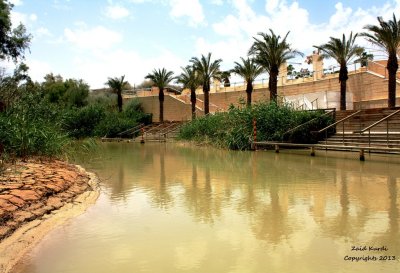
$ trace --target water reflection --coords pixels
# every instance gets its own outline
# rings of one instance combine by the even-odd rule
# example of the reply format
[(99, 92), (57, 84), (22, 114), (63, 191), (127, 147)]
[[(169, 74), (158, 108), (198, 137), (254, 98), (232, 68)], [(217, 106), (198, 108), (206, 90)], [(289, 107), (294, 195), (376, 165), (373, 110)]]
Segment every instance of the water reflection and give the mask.
[[(339, 272), (379, 272), (398, 272), (399, 262), (353, 264), (344, 262), (342, 257), (351, 254), (351, 245), (389, 246), (389, 255), (400, 256), (399, 211), (399, 196), (400, 172), (398, 168), (399, 158), (383, 156), (377, 162), (329, 157), (312, 157), (294, 154), (235, 152), (158, 144), (134, 145), (133, 144), (104, 144), (104, 156), (101, 161), (85, 163), (87, 167), (96, 171), (102, 179), (103, 199), (81, 221), (91, 222), (96, 227), (87, 233), (72, 234), (66, 239), (56, 238), (67, 248), (70, 240), (83, 240), (100, 258), (104, 253), (97, 249), (97, 243), (85, 238), (89, 236), (107, 237), (110, 245), (98, 247), (114, 249), (116, 259), (107, 259), (121, 272)], [(45, 254), (37, 254), (20, 272), (58, 272), (45, 270), (41, 263), (46, 263)], [(73, 272), (89, 272), (90, 262), (84, 260), (86, 271), (75, 268)], [(96, 272), (103, 272), (101, 265), (104, 261), (97, 261)]]

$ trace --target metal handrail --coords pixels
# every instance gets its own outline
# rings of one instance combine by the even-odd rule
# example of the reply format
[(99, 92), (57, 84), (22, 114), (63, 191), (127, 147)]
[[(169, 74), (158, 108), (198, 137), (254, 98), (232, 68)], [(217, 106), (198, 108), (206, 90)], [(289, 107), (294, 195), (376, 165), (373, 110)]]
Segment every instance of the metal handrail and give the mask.
[(163, 129), (162, 128), (159, 132), (159, 138), (161, 141), (161, 135), (163, 135), (165, 139), (167, 135), (175, 130), (181, 126), (181, 124), (180, 124), (176, 122), (172, 124)]
[(336, 109), (334, 108), (327, 108), (329, 109), (324, 109), (328, 111), (322, 115), (318, 117), (316, 117), (310, 120), (295, 127), (285, 132), (283, 135), (284, 136), (289, 133), (296, 130), (301, 127), (318, 119), (321, 117), (325, 116), (329, 114), (335, 113)]
[(381, 119), (374, 123), (363, 129), (361, 130), (353, 132), (356, 133), (362, 133), (368, 130), (369, 130), (374, 127), (386, 120), (390, 119), (393, 116), (399, 113), (400, 113), (400, 110), (398, 110)]
[(337, 124), (342, 123), (342, 141), (344, 144), (344, 125), (345, 121), (346, 121), (351, 118), (359, 114), (363, 110), (358, 110), (358, 111), (336, 122), (316, 132), (319, 134), (325, 131), (325, 144), (327, 144), (328, 133), (328, 129), (329, 129), (335, 126), (335, 129)]
[(152, 128), (146, 131), (145, 134), (147, 134), (149, 132), (153, 131), (158, 128), (164, 125), (162, 124), (164, 123), (160, 123), (159, 125)]
[(312, 102), (311, 100), (312, 111), (314, 108), (314, 102), (316, 102), (316, 109), (318, 109), (318, 98), (314, 99)]
[(361, 134), (368, 130), (368, 142), (369, 148), (371, 145), (371, 129), (384, 121), (386, 121), (386, 143), (389, 148), (389, 119), (393, 116), (399, 113), (400, 113), (400, 110), (398, 110), (381, 119), (374, 123), (359, 131), (355, 131), (354, 133), (359, 133)]
[(164, 133), (164, 131), (169, 131), (166, 129), (168, 129), (176, 125), (177, 123), (174, 122), (169, 125), (159, 130), (158, 132), (161, 136), (162, 133)]
[(317, 133), (321, 133), (338, 124), (343, 122), (362, 112), (362, 110), (358, 110), (358, 111), (338, 121), (318, 131), (317, 132)]
[[(129, 131), (132, 135), (133, 134), (142, 128), (145, 125), (142, 123), (138, 125), (122, 132), (117, 134), (120, 136), (121, 136), (128, 133)], [(133, 132), (130, 132), (131, 131)]]

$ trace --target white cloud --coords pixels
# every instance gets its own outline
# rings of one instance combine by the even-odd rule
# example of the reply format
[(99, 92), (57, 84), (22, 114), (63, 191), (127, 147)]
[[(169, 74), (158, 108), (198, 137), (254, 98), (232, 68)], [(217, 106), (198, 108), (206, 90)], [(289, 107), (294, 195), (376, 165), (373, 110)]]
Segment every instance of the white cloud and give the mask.
[(135, 84), (141, 83), (146, 75), (156, 68), (160, 68), (164, 67), (177, 73), (180, 73), (180, 66), (183, 66), (187, 62), (169, 51), (165, 50), (161, 51), (152, 58), (143, 58), (136, 51), (117, 50), (113, 51), (109, 51), (105, 54), (98, 52), (93, 52), (90, 54), (81, 55), (73, 60), (73, 66), (77, 68), (73, 73), (64, 77), (78, 78), (82, 78), (90, 84), (91, 88), (102, 88), (108, 77), (118, 77), (122, 75), (126, 75), (126, 79), (132, 84), (137, 83)]
[(26, 26), (29, 27), (33, 22), (37, 21), (37, 15), (33, 13), (29, 15), (24, 13), (19, 12), (12, 10), (10, 13), (12, 25), (15, 26), (19, 25), (21, 23)]
[(118, 5), (111, 5), (107, 7), (105, 13), (106, 16), (112, 19), (121, 19), (126, 17), (130, 15), (130, 11), (126, 8)]
[[(259, 32), (268, 32), (270, 28), (277, 34), (283, 36), (289, 31), (288, 42), (291, 43), (292, 47), (299, 50), (308, 55), (314, 50), (313, 45), (318, 45), (328, 42), (330, 36), (335, 37), (340, 37), (344, 33), (349, 36), (350, 31), (357, 32), (362, 32), (365, 25), (370, 24), (377, 24), (376, 16), (382, 16), (387, 19), (391, 18), (393, 12), (400, 12), (400, 1), (396, 4), (392, 4), (386, 3), (379, 7), (374, 7), (367, 9), (361, 9), (353, 10), (341, 3), (335, 4), (335, 12), (322, 24), (311, 24), (309, 12), (296, 1), (291, 2), (283, 0), (267, 0), (264, 13), (259, 11), (255, 12), (249, 3), (252, 0), (231, 0), (230, 3), (234, 9), (231, 14), (226, 15), (223, 19), (212, 25), (213, 31), (222, 37), (220, 41), (212, 42), (202, 37), (198, 37), (196, 41), (196, 51), (203, 54), (211, 51), (216, 58), (223, 58), (224, 62), (231, 63), (238, 60), (240, 56), (245, 56), (253, 40), (252, 38)], [(371, 47), (363, 38), (358, 38), (357, 43), (363, 45)], [(295, 62), (303, 62), (302, 58), (295, 60)]]
[(182, 17), (188, 17), (188, 21), (189, 25), (194, 27), (205, 23), (205, 17), (204, 15), (202, 6), (198, 0), (170, 0), (169, 3), (171, 7), (170, 16), (174, 19), (176, 19)]
[(23, 5), (23, 1), (21, 0), (10, 0), (9, 2), (15, 6), (19, 6)]
[(46, 62), (40, 61), (35, 59), (31, 59), (27, 58), (26, 62), (29, 68), (29, 75), (32, 79), (34, 81), (42, 82), (45, 75), (52, 72), (52, 69), (50, 65)]
[(42, 37), (46, 36), (48, 37), (52, 36), (52, 35), (48, 29), (44, 27), (39, 27), (35, 32), (34, 37)]
[(130, 0), (130, 2), (135, 3), (135, 4), (149, 2), (153, 0)]
[(329, 23), (330, 27), (335, 28), (339, 28), (344, 25), (348, 22), (352, 13), (352, 9), (350, 8), (344, 8), (342, 3), (340, 2), (335, 5), (335, 7), (336, 11), (334, 15), (330, 17)]
[(64, 1), (58, 0), (54, 0), (52, 6), (54, 8), (58, 10), (69, 10), (72, 8), (66, 3), (69, 3), (69, 0)]
[(223, 0), (211, 0), (211, 3), (214, 5), (218, 5), (219, 6), (223, 5)]
[(122, 42), (122, 35), (118, 32), (108, 29), (102, 26), (98, 26), (90, 29), (85, 25), (79, 22), (78, 28), (73, 30), (69, 28), (65, 28), (64, 33), (65, 39), (76, 46), (81, 49), (102, 50), (111, 48), (113, 46)]

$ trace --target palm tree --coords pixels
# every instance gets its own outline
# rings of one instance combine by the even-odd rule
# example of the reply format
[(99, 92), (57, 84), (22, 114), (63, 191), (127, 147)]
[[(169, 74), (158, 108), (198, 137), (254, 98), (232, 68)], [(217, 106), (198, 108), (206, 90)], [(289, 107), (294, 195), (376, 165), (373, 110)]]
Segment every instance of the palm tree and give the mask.
[(125, 79), (125, 76), (125, 75), (124, 75), (119, 78), (118, 77), (112, 78), (108, 78), (108, 80), (106, 83), (113, 91), (117, 93), (117, 101), (119, 112), (123, 111), (122, 110), (122, 106), (123, 102), (122, 97), (122, 90), (127, 86), (128, 82), (123, 80)]
[(190, 101), (191, 99), (192, 115), (192, 119), (193, 121), (196, 117), (196, 106), (195, 108), (196, 102), (196, 91), (197, 87), (201, 84), (199, 77), (193, 66), (185, 66), (187, 67), (182, 67), (182, 71), (183, 71), (177, 78), (177, 82), (182, 84), (184, 88), (189, 88), (191, 92)]
[(226, 71), (222, 71), (221, 73), (221, 77), (220, 75), (222, 82), (223, 80), (224, 86), (225, 87), (230, 87), (231, 84), (230, 83), (231, 72), (230, 70)]
[(155, 68), (152, 73), (148, 74), (145, 78), (146, 79), (150, 79), (154, 84), (154, 85), (158, 87), (159, 91), (159, 118), (160, 122), (164, 122), (164, 109), (163, 105), (164, 101), (164, 89), (174, 78), (173, 76), (172, 78), (173, 73), (172, 71), (168, 71), (164, 68), (160, 69), (157, 70)]
[(385, 21), (380, 17), (377, 18), (380, 25), (367, 25), (363, 28), (371, 32), (369, 33), (362, 33), (361, 35), (365, 37), (368, 41), (377, 46), (383, 49), (387, 52), (388, 56), (387, 67), (389, 76), (388, 85), (388, 107), (392, 108), (396, 106), (396, 73), (399, 66), (397, 58), (397, 51), (400, 45), (400, 21), (397, 20), (393, 13), (393, 20)]
[(216, 79), (220, 80), (221, 76), (220, 67), (221, 59), (216, 59), (218, 60), (211, 61), (211, 53), (208, 53), (207, 57), (202, 54), (201, 59), (194, 57), (190, 60), (199, 76), (201, 83), (203, 87), (204, 99), (204, 113), (207, 115), (209, 112), (209, 99), (210, 85), (211, 79)]
[(262, 37), (259, 39), (253, 37), (255, 41), (252, 45), (249, 51), (249, 55), (253, 55), (256, 63), (263, 67), (269, 74), (269, 80), (270, 100), (276, 102), (277, 98), (277, 84), (278, 80), (279, 68), (282, 64), (298, 55), (303, 56), (303, 54), (295, 50), (290, 47), (286, 40), (290, 32), (287, 33), (281, 41), (281, 36), (277, 35), (270, 28), (270, 34), (261, 32), (257, 34)]
[(251, 99), (253, 88), (253, 82), (257, 76), (259, 76), (264, 70), (259, 64), (255, 63), (254, 59), (250, 59), (250, 58), (245, 59), (241, 57), (241, 59), (242, 63), (235, 62), (235, 67), (230, 71), (242, 77), (243, 77), (246, 82), (247, 103), (247, 107), (251, 105)]
[(346, 110), (346, 82), (348, 78), (348, 74), (347, 65), (352, 58), (359, 56), (364, 50), (364, 48), (354, 44), (358, 34), (356, 33), (353, 37), (353, 33), (351, 32), (348, 41), (343, 33), (342, 39), (331, 37), (329, 42), (325, 44), (318, 46), (313, 46), (324, 53), (320, 54), (320, 58), (333, 58), (339, 63), (340, 67), (339, 75), (340, 89), (340, 110)]
[(357, 56), (358, 58), (353, 62), (357, 63), (360, 63), (361, 67), (366, 67), (368, 65), (368, 61), (372, 61), (374, 57), (374, 55), (369, 53), (365, 51), (359, 55)]

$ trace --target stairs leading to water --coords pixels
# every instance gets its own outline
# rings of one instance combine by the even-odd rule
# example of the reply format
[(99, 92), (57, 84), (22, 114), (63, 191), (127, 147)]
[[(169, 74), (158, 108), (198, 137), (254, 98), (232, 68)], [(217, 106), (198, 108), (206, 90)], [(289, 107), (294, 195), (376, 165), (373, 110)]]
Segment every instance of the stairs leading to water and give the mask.
[(171, 122), (153, 123), (143, 128), (143, 136), (141, 135), (135, 138), (134, 140), (135, 142), (139, 142), (143, 140), (146, 142), (148, 141), (151, 142), (164, 142), (168, 141), (173, 140), (175, 139), (179, 131), (180, 126), (184, 123), (183, 122), (173, 121)]
[[(346, 146), (386, 148), (393, 148), (400, 149), (400, 113), (394, 113), (400, 109), (400, 108), (396, 109), (379, 108), (377, 109), (366, 109), (362, 111), (345, 121), (336, 125), (336, 133), (324, 140), (319, 142), (319, 144), (337, 146), (343, 146), (342, 150), (346, 150)], [(357, 112), (355, 109), (351, 111), (338, 111), (336, 114), (336, 121), (339, 121)], [(381, 122), (380, 121), (391, 114), (395, 114), (392, 117)], [(367, 128), (375, 124), (377, 125), (367, 129)]]

